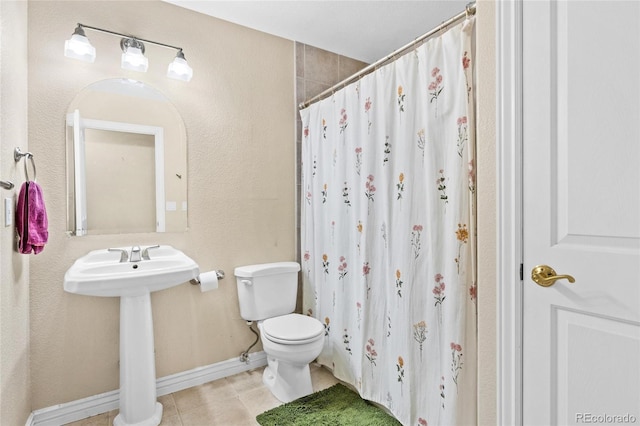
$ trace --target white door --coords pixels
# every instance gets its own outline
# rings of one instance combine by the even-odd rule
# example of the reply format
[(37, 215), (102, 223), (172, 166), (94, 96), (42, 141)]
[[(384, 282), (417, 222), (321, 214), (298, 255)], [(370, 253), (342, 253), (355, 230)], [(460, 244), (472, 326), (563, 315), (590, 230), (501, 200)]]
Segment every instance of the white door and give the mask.
[[(524, 425), (623, 424), (640, 424), (640, 1), (549, 1), (523, 2), (523, 224), (524, 228), (523, 335), (523, 417)], [(532, 269), (538, 265), (549, 265), (559, 274), (570, 274), (576, 282), (563, 279), (548, 287), (539, 286), (531, 278)]]

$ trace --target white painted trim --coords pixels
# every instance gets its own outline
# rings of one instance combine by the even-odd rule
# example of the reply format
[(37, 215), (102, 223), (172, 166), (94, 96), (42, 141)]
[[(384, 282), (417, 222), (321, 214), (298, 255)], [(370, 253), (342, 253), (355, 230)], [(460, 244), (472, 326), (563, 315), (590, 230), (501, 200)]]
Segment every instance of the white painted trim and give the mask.
[(496, 108), (497, 180), (497, 280), (497, 328), (497, 405), (498, 425), (522, 425), (522, 320), (523, 308), (522, 283), (520, 279), (520, 266), (522, 258), (522, 93), (522, 1), (498, 1), (496, 5), (496, 84), (497, 91)]
[(153, 135), (154, 140), (155, 181), (156, 203), (156, 232), (165, 232), (166, 224), (165, 183), (164, 166), (165, 162), (164, 139), (164, 127), (84, 118), (81, 117), (78, 109), (67, 115), (67, 126), (73, 126), (74, 132), (74, 153), (76, 210), (76, 236), (86, 235), (87, 231), (86, 204), (86, 192), (85, 153), (83, 131), (87, 129)]
[[(156, 380), (157, 395), (160, 396), (186, 389), (243, 372), (265, 366), (267, 362), (266, 354), (261, 351), (250, 354), (248, 363), (242, 362), (235, 358), (164, 377)], [(113, 391), (50, 407), (36, 410), (30, 414), (25, 426), (57, 426), (107, 412), (119, 408), (119, 390)]]

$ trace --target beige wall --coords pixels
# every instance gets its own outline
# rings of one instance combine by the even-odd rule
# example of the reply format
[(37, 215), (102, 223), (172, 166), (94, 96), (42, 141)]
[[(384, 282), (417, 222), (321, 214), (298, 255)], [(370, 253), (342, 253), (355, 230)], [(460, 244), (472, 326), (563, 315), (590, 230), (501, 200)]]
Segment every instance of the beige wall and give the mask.
[[(188, 284), (153, 295), (158, 377), (234, 357), (253, 340), (239, 316), (232, 273), (236, 264), (289, 259), (295, 256), (293, 119), (296, 115), (293, 93), (293, 43), (157, 2), (140, 2), (131, 16), (105, 2), (29, 2), (29, 147), (36, 155), (39, 182), (43, 185), (49, 211), (51, 240), (44, 252), (31, 260), (31, 339), (32, 399), (28, 380), (29, 320), (25, 256), (9, 254), (13, 243), (11, 227), (2, 230), (1, 296), (1, 424), (20, 424), (28, 411), (118, 388), (118, 300), (75, 296), (62, 292), (62, 276), (74, 259), (92, 249), (116, 245), (168, 243), (186, 251), (206, 270), (220, 267), (228, 273), (219, 290), (203, 294)], [(71, 238), (65, 236), (64, 177), (64, 113), (76, 93), (85, 86), (100, 79), (129, 75), (154, 85), (172, 99), (185, 120), (189, 139), (189, 232), (163, 235), (149, 234)], [(479, 0), (477, 19), (479, 255), (479, 425), (496, 424), (495, 319), (495, 6), (493, 0)], [(99, 53), (95, 64), (89, 65), (62, 57), (62, 45), (77, 21), (182, 46), (196, 76), (189, 85), (164, 78), (164, 72), (171, 55), (153, 47), (148, 50), (151, 66), (146, 75), (120, 70), (116, 37), (87, 32)], [(26, 142), (26, 117), (19, 118), (6, 129), (7, 103), (13, 111), (26, 110), (26, 98), (7, 98), (2, 91), (2, 179), (11, 178), (21, 183), (22, 173), (9, 158), (16, 139)], [(8, 34), (26, 34), (24, 3), (2, 2), (1, 10), (3, 48)], [(6, 81), (7, 48), (2, 50), (3, 78), (0, 90), (16, 83)], [(17, 87), (26, 87), (26, 81), (18, 81)], [(163, 22), (172, 22), (170, 31)]]
[[(29, 54), (29, 147), (35, 155), (39, 182), (43, 187), (48, 210), (50, 239), (43, 253), (31, 259), (31, 340), (32, 410), (118, 389), (119, 304), (116, 298), (95, 298), (64, 293), (63, 274), (76, 258), (93, 249), (132, 245), (171, 244), (197, 260), (202, 270), (223, 269), (227, 275), (216, 292), (201, 293), (198, 287), (187, 284), (152, 294), (158, 378), (236, 357), (254, 341), (239, 313), (233, 270), (237, 265), (295, 259), (295, 162), (294, 43), (157, 1), (126, 2), (106, 2), (28, 1)], [(78, 91), (92, 82), (113, 77), (133, 77), (154, 86), (172, 100), (183, 117), (188, 137), (188, 157), (189, 231), (184, 233), (111, 235), (79, 237), (66, 237), (64, 115)], [(121, 70), (118, 37), (87, 31), (87, 35), (98, 51), (95, 64), (88, 64), (63, 57), (63, 46), (78, 22), (182, 47), (195, 75), (190, 84), (165, 78), (166, 68), (176, 52), (146, 44), (150, 67), (146, 74)]]
[(496, 96), (495, 73), (495, 2), (491, 0), (479, 0), (477, 4), (477, 47), (476, 51), (477, 101), (478, 118), (477, 123), (477, 151), (478, 243), (478, 425), (497, 425), (496, 408), (496, 236), (496, 175), (495, 122), (496, 118), (495, 103)]
[[(0, 230), (0, 425), (23, 425), (31, 410), (29, 367), (29, 268), (27, 256), (18, 254), (15, 250), (14, 227), (5, 227), (1, 225)], [(0, 153), (0, 179), (13, 181), (17, 187), (13, 190), (0, 189), (1, 198), (13, 198), (14, 204), (21, 184), (24, 180), (23, 163), (15, 163), (13, 159), (13, 151), (16, 146), (20, 146), (24, 152), (29, 149), (27, 134), (27, 3), (0, 1)], [(4, 214), (0, 214), (1, 220), (4, 221)]]

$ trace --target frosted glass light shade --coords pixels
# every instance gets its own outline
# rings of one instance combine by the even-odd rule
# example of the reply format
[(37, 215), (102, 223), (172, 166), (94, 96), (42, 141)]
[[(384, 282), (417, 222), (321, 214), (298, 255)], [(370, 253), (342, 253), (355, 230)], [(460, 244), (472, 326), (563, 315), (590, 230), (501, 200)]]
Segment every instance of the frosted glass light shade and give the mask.
[(87, 62), (94, 63), (96, 56), (96, 51), (95, 47), (91, 45), (87, 37), (79, 34), (73, 34), (70, 39), (65, 41), (65, 56)]
[(122, 55), (121, 63), (121, 67), (125, 69), (142, 72), (146, 72), (148, 68), (148, 59), (144, 55), (140, 48), (130, 46), (126, 50)]
[(173, 61), (168, 67), (167, 76), (170, 78), (189, 82), (193, 75), (193, 71), (184, 58), (177, 56)]

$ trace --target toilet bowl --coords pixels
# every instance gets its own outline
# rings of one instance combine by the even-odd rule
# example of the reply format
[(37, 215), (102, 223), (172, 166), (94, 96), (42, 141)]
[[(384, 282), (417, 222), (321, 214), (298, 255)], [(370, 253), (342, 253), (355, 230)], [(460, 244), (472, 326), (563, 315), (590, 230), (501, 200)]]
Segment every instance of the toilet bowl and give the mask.
[(279, 262), (238, 267), (235, 270), (241, 317), (247, 321), (257, 321), (263, 348), (267, 356), (268, 364), (264, 371), (263, 382), (276, 398), (283, 402), (289, 402), (313, 392), (309, 364), (321, 353), (324, 343), (324, 326), (318, 319), (294, 313), (297, 296), (299, 263), (293, 262)]
[(321, 352), (324, 342), (324, 328), (321, 322), (314, 318), (298, 314), (288, 314), (263, 321), (258, 323), (261, 334), (263, 349), (267, 355), (268, 364), (263, 373), (263, 382), (277, 399), (283, 402), (289, 402), (313, 392), (309, 365)]

